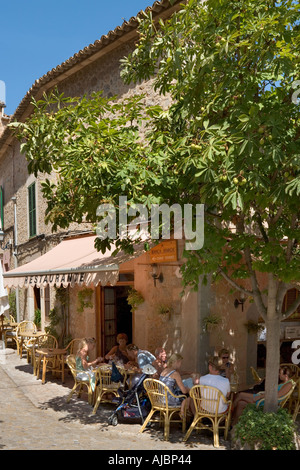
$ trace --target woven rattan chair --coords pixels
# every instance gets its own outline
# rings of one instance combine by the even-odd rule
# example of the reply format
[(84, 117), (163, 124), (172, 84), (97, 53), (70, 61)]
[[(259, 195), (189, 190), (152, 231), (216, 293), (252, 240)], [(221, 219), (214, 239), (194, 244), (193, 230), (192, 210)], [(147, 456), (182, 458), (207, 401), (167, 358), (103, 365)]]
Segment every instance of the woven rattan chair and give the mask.
[(95, 414), (101, 402), (112, 403), (112, 397), (117, 397), (119, 388), (124, 386), (127, 378), (126, 370), (122, 368), (118, 367), (117, 368), (120, 373), (123, 377), (123, 380), (120, 382), (113, 382), (111, 379), (112, 370), (110, 366), (103, 366), (95, 370), (96, 379), (95, 402), (94, 408), (92, 414)]
[(16, 334), (17, 326), (11, 326), (12, 324), (16, 325), (16, 322), (13, 316), (11, 315), (10, 314), (9, 324), (10, 325), (6, 327), (3, 333), (4, 337), (5, 347), (6, 349), (8, 345), (8, 340), (14, 341), (16, 344)]
[(84, 388), (86, 387), (88, 395), (88, 400), (89, 404), (93, 405), (93, 391), (91, 385), (90, 379), (88, 377), (84, 379), (78, 377), (78, 374), (82, 372), (82, 370), (80, 371), (76, 369), (76, 356), (72, 354), (72, 355), (67, 356), (66, 361), (67, 364), (70, 369), (71, 372), (74, 380), (74, 385), (70, 393), (67, 398), (67, 402), (68, 404), (71, 399), (71, 398), (75, 392), (77, 392), (77, 396), (80, 397), (83, 389)]
[(27, 360), (28, 364), (30, 361), (31, 363), (34, 367), (35, 361), (35, 350), (36, 338), (31, 338), (27, 340), (24, 343), (24, 349), (26, 350), (27, 356)]
[(42, 361), (46, 360), (46, 370), (50, 370), (54, 373), (59, 367), (57, 363), (57, 358), (53, 357), (46, 358), (42, 358), (42, 356), (37, 353), (37, 350), (43, 348), (58, 348), (58, 344), (57, 340), (54, 336), (47, 334), (41, 336), (36, 339), (34, 345), (34, 373), (39, 380), (41, 366), (42, 368)]
[(74, 340), (73, 338), (65, 348), (69, 356), (74, 354), (76, 355), (80, 341), (82, 341), (83, 338), (75, 338)]
[[(219, 447), (219, 430), (224, 428), (224, 438), (227, 439), (231, 416), (231, 410), (232, 404), (231, 400), (227, 400), (222, 393), (217, 388), (201, 385), (195, 385), (190, 391), (190, 396), (194, 402), (195, 412), (194, 418), (184, 438), (186, 442), (194, 429), (200, 430), (207, 429), (213, 433), (214, 447)], [(219, 405), (224, 404), (228, 406), (225, 412), (219, 413)], [(203, 422), (204, 418), (206, 422)]]
[(298, 378), (296, 382), (295, 388), (290, 396), (288, 403), (288, 409), (293, 418), (294, 421), (296, 421), (298, 415), (300, 410), (300, 378)]
[[(169, 440), (170, 424), (176, 422), (182, 424), (182, 432), (185, 433), (186, 427), (186, 412), (182, 418), (181, 413), (181, 407), (170, 406), (168, 402), (168, 396), (176, 397), (163, 382), (153, 379), (145, 379), (144, 383), (144, 387), (149, 397), (152, 407), (150, 412), (143, 424), (139, 432), (143, 432), (145, 429), (149, 422), (158, 422), (164, 425), (164, 440)], [(186, 395), (180, 395), (175, 398), (181, 397), (185, 400)], [(155, 413), (159, 413), (159, 417), (152, 418)], [(173, 416), (177, 414), (177, 419)]]
[(260, 377), (258, 373), (254, 368), (254, 367), (251, 366), (250, 368), (252, 376), (255, 382), (259, 383), (260, 381), (261, 383), (262, 378)]
[(7, 328), (4, 332), (4, 336), (5, 348), (9, 347), (8, 346), (8, 341), (11, 340), (15, 342), (17, 347), (17, 352), (18, 350), (17, 333), (17, 327), (14, 328), (8, 329)]
[[(278, 398), (278, 405), (280, 408), (284, 408), (287, 404), (295, 388), (296, 384), (292, 379), (285, 383), (291, 382), (292, 384), (292, 386), (286, 394)], [(264, 397), (262, 398), (256, 402), (256, 407), (258, 408), (263, 406), (265, 401)]]
[(26, 338), (20, 336), (20, 333), (28, 333), (29, 335), (37, 332), (37, 328), (34, 322), (30, 321), (23, 321), (19, 323), (19, 324), (16, 331), (16, 335), (15, 340), (17, 344), (17, 351), (20, 357), (22, 357), (24, 344), (26, 344)]

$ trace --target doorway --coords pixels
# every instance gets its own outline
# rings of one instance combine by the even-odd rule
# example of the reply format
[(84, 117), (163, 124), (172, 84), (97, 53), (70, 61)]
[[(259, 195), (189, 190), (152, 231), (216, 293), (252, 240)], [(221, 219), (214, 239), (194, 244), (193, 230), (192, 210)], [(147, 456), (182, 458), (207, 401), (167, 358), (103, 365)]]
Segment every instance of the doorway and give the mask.
[(117, 286), (113, 287), (105, 287), (101, 288), (100, 322), (101, 333), (100, 331), (101, 339), (101, 355), (107, 354), (113, 346), (117, 344), (116, 340), (118, 333), (125, 333), (128, 337), (128, 343), (132, 343), (132, 315), (131, 308), (127, 301), (128, 291), (131, 286)]

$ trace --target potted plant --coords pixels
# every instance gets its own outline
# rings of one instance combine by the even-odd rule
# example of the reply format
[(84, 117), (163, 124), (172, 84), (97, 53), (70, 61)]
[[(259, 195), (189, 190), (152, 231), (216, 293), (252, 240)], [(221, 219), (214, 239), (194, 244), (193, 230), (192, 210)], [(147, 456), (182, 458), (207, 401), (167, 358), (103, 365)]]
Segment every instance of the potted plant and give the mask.
[(203, 319), (203, 323), (204, 329), (205, 331), (210, 332), (217, 328), (220, 324), (222, 320), (221, 317), (220, 317), (216, 315), (209, 315)]
[(128, 292), (127, 301), (128, 303), (131, 307), (131, 311), (134, 312), (134, 311), (138, 306), (144, 302), (144, 298), (143, 298), (142, 294), (135, 289), (134, 288), (130, 288)]
[(163, 304), (159, 304), (157, 308), (157, 312), (160, 316), (161, 315), (167, 319), (171, 319), (170, 318), (173, 312), (173, 307), (169, 305)]
[(249, 334), (256, 334), (263, 330), (264, 329), (264, 325), (260, 323), (255, 322), (251, 320), (249, 320), (246, 324), (245, 322), (245, 326)]
[(81, 290), (77, 294), (79, 305), (77, 309), (78, 312), (81, 313), (83, 312), (85, 308), (92, 308), (93, 306), (92, 299), (93, 291), (94, 293), (93, 289), (89, 288), (85, 288)]

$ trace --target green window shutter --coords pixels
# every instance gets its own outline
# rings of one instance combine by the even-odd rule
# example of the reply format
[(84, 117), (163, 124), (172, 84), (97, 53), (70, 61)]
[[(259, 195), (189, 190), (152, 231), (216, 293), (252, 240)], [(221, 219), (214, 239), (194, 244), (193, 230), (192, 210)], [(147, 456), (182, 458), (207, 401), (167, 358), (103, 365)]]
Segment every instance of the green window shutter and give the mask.
[(0, 186), (0, 213), (1, 227), (3, 231), (4, 229), (4, 191), (2, 186)]
[(28, 187), (28, 197), (29, 217), (29, 237), (32, 237), (36, 235), (36, 201), (35, 182)]

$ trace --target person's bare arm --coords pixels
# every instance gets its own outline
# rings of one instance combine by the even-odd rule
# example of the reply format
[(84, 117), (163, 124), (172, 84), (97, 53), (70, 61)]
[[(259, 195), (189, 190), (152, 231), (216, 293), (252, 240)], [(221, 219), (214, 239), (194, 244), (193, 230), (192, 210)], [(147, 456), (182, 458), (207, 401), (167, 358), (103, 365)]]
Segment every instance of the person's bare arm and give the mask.
[(183, 394), (187, 394), (188, 393), (190, 389), (183, 384), (182, 379), (179, 373), (177, 372), (175, 372), (170, 376), (175, 379), (177, 384), (179, 388)]
[(117, 346), (115, 346), (105, 355), (105, 359), (109, 360), (110, 359), (114, 356), (117, 350)]

